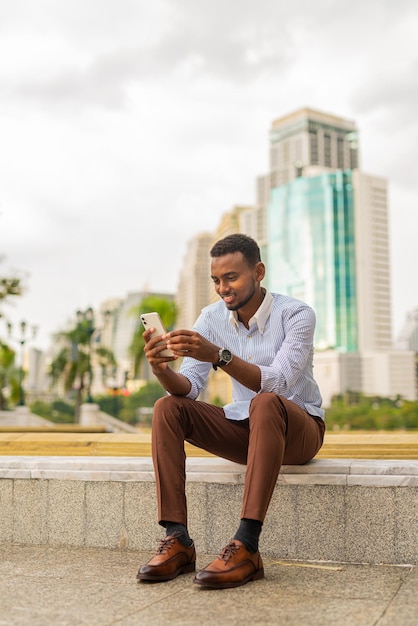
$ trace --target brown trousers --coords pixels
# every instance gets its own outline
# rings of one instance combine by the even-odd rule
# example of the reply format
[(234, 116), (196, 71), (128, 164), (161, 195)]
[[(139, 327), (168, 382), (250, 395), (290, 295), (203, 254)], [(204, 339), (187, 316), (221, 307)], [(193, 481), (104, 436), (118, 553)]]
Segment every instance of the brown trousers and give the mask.
[(325, 429), (323, 419), (313, 417), (292, 402), (274, 393), (260, 393), (251, 402), (249, 419), (238, 421), (227, 420), (221, 407), (177, 396), (166, 396), (157, 401), (154, 411), (152, 431), (152, 450), (156, 481), (159, 520), (180, 523), (187, 526), (187, 508), (185, 490), (186, 479), (184, 441), (188, 442), (218, 456), (247, 466), (244, 488), (241, 517), (262, 521), (265, 517), (282, 464), (304, 464), (313, 458), (322, 446)]

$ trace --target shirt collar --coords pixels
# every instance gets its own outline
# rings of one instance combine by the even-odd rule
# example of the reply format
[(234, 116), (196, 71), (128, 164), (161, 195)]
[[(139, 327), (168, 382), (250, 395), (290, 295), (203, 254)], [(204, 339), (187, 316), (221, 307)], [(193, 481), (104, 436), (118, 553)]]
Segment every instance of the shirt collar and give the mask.
[[(255, 323), (257, 323), (258, 329), (261, 335), (263, 334), (265, 325), (270, 315), (273, 301), (273, 297), (271, 293), (266, 288), (264, 298), (259, 308), (258, 309), (249, 321), (249, 328)], [(236, 311), (230, 311), (229, 320), (231, 324), (237, 328), (239, 322)]]

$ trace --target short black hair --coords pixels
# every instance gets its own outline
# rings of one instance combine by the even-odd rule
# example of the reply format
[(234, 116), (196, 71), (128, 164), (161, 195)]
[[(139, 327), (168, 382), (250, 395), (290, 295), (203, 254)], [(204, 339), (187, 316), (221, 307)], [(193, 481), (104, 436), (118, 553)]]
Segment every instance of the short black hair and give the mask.
[(241, 252), (247, 262), (250, 266), (254, 266), (261, 261), (260, 250), (256, 241), (247, 235), (240, 233), (236, 233), (227, 236), (214, 244), (210, 251), (211, 258), (218, 257), (237, 252)]

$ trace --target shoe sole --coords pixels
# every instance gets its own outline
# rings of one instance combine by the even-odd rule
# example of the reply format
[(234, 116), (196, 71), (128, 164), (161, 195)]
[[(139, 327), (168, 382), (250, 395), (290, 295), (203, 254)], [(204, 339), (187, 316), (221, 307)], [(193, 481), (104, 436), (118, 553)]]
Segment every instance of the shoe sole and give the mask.
[(138, 581), (153, 582), (162, 582), (172, 580), (178, 576), (182, 574), (190, 573), (195, 571), (195, 562), (193, 562), (183, 566), (174, 572), (170, 574), (160, 575), (160, 576), (144, 573), (145, 574), (138, 573), (136, 577)]
[(239, 581), (224, 581), (226, 582), (218, 581), (206, 581), (195, 578), (193, 583), (203, 587), (222, 589), (227, 588), (233, 588), (241, 586), (251, 581), (259, 580), (264, 578), (264, 570), (265, 569), (261, 568), (245, 578)]

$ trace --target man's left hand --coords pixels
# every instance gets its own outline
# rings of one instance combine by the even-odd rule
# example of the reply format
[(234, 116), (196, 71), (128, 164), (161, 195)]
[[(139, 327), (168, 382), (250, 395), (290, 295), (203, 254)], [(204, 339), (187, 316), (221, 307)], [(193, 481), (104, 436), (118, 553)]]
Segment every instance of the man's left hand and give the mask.
[(214, 344), (203, 337), (198, 332), (187, 330), (176, 330), (168, 333), (164, 337), (167, 342), (167, 348), (171, 349), (176, 355), (192, 357), (200, 361), (214, 363), (218, 362), (219, 355), (218, 357), (219, 348)]

